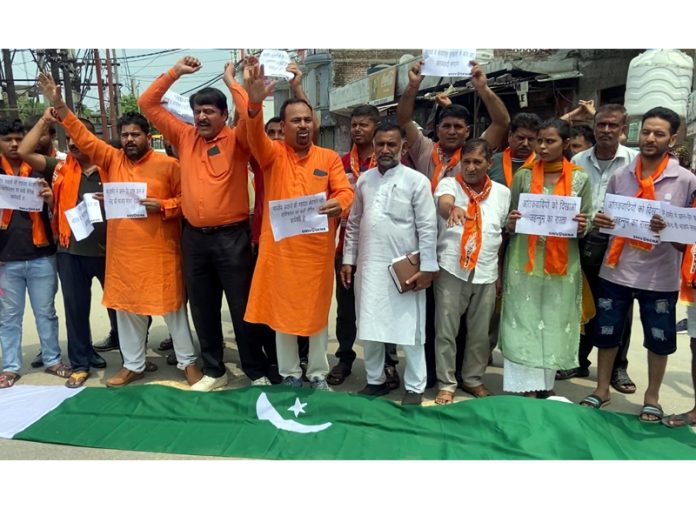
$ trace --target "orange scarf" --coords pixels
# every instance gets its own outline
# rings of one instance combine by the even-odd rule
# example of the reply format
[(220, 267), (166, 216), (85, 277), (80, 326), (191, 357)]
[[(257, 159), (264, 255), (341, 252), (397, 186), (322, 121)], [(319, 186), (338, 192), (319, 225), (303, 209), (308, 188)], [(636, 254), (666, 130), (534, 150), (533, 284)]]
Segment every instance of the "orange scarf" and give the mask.
[(681, 268), (681, 281), (680, 296), (681, 300), (690, 303), (694, 303), (694, 286), (696, 283), (696, 244), (691, 244), (686, 247)]
[[(690, 303), (694, 303), (694, 286), (696, 283), (696, 244), (692, 244), (686, 246), (681, 269), (681, 283), (680, 296), (681, 300)], [(696, 199), (693, 200), (692, 207), (696, 207)]]
[[(356, 184), (361, 173), (359, 154), (357, 145), (353, 145), (350, 154), (350, 166), (355, 179)], [(372, 168), (376, 166), (376, 158), (373, 150), (367, 169)]]
[[(502, 160), (502, 165), (505, 179), (507, 187), (510, 188), (512, 183), (513, 176), (512, 167), (512, 161), (511, 150), (509, 147), (503, 151)], [(531, 166), (534, 161), (536, 157), (535, 152), (532, 152), (522, 165), (521, 167), (527, 166)]]
[[(544, 273), (550, 275), (566, 275), (568, 262), (568, 238), (547, 236), (546, 240), (544, 262)], [(561, 174), (553, 189), (553, 195), (562, 196), (570, 196), (572, 189), (572, 177), (574, 166), (567, 159), (563, 158)], [(544, 194), (544, 162), (538, 159), (532, 168), (531, 193), (536, 194)], [(536, 251), (537, 235), (528, 235), (528, 263), (525, 269), (528, 272), (532, 272), (534, 268)]]
[[(36, 247), (44, 247), (49, 245), (44, 226), (40, 212), (28, 212), (32, 222), (32, 238), (33, 242)], [(0, 221), (0, 230), (6, 230), (9, 226), (13, 211), (12, 209), (4, 209)], [(0, 157), (0, 163), (4, 171), (7, 175), (14, 176), (14, 172), (8, 161), (4, 157)], [(32, 171), (31, 167), (28, 163), (23, 162), (20, 168), (19, 177), (28, 177)]]
[[(669, 155), (665, 155), (652, 176), (642, 179), (642, 156), (638, 157), (635, 168), (635, 172), (639, 187), (639, 189), (635, 197), (651, 200), (655, 200), (655, 194), (654, 181), (660, 177), (666, 168), (669, 161)], [(615, 268), (618, 263), (627, 238), (615, 236), (612, 242), (607, 260), (607, 265), (611, 268)], [(629, 243), (632, 247), (649, 251), (653, 250), (653, 245), (645, 242), (630, 239)]]
[(453, 153), (451, 158), (446, 165), (442, 162), (440, 145), (439, 142), (434, 145), (432, 153), (432, 159), (435, 165), (435, 166), (431, 180), (431, 184), (432, 192), (434, 193), (441, 178), (450, 170), (458, 164), (459, 164), (461, 156), (461, 148), (459, 148)]
[(474, 270), (477, 262), (482, 243), (482, 213), (480, 203), (488, 197), (492, 188), (492, 183), (490, 178), (486, 174), (483, 189), (481, 193), (477, 193), (465, 183), (460, 172), (455, 177), (468, 197), (468, 203), (466, 212), (468, 217), (474, 217), (465, 221), (461, 244), (461, 249), (460, 264), (463, 269), (470, 271)]
[[(53, 187), (54, 191), (54, 205), (52, 223), (54, 234), (58, 236), (58, 240), (61, 246), (67, 248), (69, 245), (71, 237), (71, 229), (68, 221), (64, 213), (77, 205), (79, 187), (83, 172), (79, 162), (72, 155), (68, 155), (63, 164), (56, 168), (56, 176)], [(106, 174), (97, 166), (102, 182), (107, 182)]]

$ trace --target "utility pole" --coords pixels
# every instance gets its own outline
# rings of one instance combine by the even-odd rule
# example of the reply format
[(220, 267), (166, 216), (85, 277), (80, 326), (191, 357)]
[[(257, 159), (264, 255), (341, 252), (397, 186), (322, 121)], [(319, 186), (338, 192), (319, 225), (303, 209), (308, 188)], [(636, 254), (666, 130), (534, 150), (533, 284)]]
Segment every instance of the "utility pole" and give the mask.
[(71, 111), (75, 112), (73, 98), (72, 79), (70, 69), (71, 66), (70, 57), (67, 50), (58, 50), (61, 57), (61, 65), (63, 73), (63, 86), (65, 93), (65, 100), (66, 104)]
[(139, 95), (138, 84), (137, 80), (135, 78), (131, 78), (131, 88), (132, 94), (135, 98), (136, 100), (139, 99)]
[(116, 115), (116, 118), (120, 118), (121, 114), (121, 109), (120, 105), (121, 101), (120, 92), (120, 85), (118, 73), (118, 68), (119, 64), (117, 62), (115, 49), (111, 49), (111, 57), (113, 69), (114, 77), (114, 95), (115, 99), (114, 103), (114, 107)]
[(17, 98), (12, 69), (12, 59), (9, 49), (2, 49), (6, 82), (6, 88), (8, 99), (8, 105), (6, 111), (8, 118), (19, 118), (17, 107)]
[[(55, 83), (60, 83), (60, 61), (59, 52), (56, 50), (50, 50), (46, 49), (46, 57), (49, 63), (51, 75)], [(67, 147), (67, 140), (66, 135), (63, 129), (56, 129), (59, 148), (64, 151)], [(73, 111), (71, 92), (69, 82), (64, 83), (66, 105)], [(70, 102), (68, 102), (68, 97), (70, 97)]]
[(4, 118), (5, 105), (4, 96), (4, 89), (3, 85), (2, 85), (5, 79), (3, 70), (3, 66), (0, 65), (0, 118)]
[(116, 128), (116, 107), (114, 97), (112, 68), (110, 55), (110, 51), (107, 47), (106, 52), (107, 83), (108, 87), (109, 108), (111, 127), (111, 138), (114, 139), (117, 137)]
[(96, 75), (99, 99), (100, 113), (102, 129), (102, 137), (105, 141), (109, 141), (109, 134), (107, 129), (106, 110), (105, 112), (104, 100), (103, 85), (101, 65), (100, 57), (98, 49), (94, 49), (94, 56)]

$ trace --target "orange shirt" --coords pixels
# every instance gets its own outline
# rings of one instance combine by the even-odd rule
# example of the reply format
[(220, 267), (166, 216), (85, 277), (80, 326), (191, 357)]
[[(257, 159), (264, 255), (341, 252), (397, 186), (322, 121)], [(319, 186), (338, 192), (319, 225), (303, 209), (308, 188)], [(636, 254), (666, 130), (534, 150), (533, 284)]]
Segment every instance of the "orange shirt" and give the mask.
[(116, 149), (96, 137), (70, 112), (63, 122), (63, 126), (80, 150), (105, 171), (110, 182), (147, 182), (147, 196), (161, 199), (163, 207), (162, 213), (148, 212), (148, 218), (138, 219), (112, 219), (107, 221), (106, 271), (103, 303), (106, 307), (143, 315), (163, 315), (177, 310), (183, 305), (184, 291), (180, 249), (181, 226), (179, 221), (181, 188), (179, 163), (174, 159), (150, 149), (139, 161), (130, 161), (122, 150)]
[[(198, 135), (195, 127), (178, 119), (163, 107), (160, 100), (176, 79), (172, 70), (156, 79), (141, 96), (138, 103), (143, 113), (170, 143), (176, 148), (181, 167), (182, 211), (187, 221), (195, 227), (217, 226), (249, 219), (249, 199), (247, 187), (247, 165), (249, 154), (244, 122), (240, 122), (234, 130), (225, 126), (214, 139), (207, 140)], [(246, 91), (237, 83), (230, 88), (237, 111), (246, 110), (248, 101)]]
[(250, 150), (260, 165), (264, 176), (264, 201), (259, 254), (252, 282), (245, 320), (254, 323), (265, 323), (275, 330), (288, 334), (311, 336), (326, 327), (333, 292), (336, 221), (329, 219), (329, 232), (288, 237), (276, 243), (271, 229), (268, 205), (269, 200), (287, 199), (325, 192), (328, 199), (336, 198), (344, 210), (352, 204), (353, 190), (347, 178), (339, 155), (334, 151), (312, 145), (307, 156), (300, 158), (293, 149), (283, 142), (270, 140), (265, 134), (262, 114), (248, 120)]

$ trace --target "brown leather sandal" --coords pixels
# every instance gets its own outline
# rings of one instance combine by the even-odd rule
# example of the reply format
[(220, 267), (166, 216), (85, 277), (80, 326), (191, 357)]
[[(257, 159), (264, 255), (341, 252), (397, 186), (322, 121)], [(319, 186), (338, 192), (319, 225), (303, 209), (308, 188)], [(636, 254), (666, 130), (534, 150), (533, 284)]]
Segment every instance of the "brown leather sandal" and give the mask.
[(53, 375), (61, 378), (68, 379), (72, 372), (72, 368), (60, 362), (59, 364), (49, 367), (44, 370), (45, 373)]
[(453, 403), (454, 395), (453, 391), (444, 390), (440, 390), (437, 394), (434, 403), (437, 405), (445, 405)]
[(487, 397), (495, 395), (487, 389), (482, 383), (481, 385), (475, 387), (471, 387), (463, 385), (461, 387), (463, 391), (477, 398), (482, 398)]
[(19, 380), (22, 376), (17, 373), (11, 372), (7, 371), (9, 372), (4, 372), (0, 374), (0, 389), (5, 388), (9, 388), (13, 386), (17, 380)]

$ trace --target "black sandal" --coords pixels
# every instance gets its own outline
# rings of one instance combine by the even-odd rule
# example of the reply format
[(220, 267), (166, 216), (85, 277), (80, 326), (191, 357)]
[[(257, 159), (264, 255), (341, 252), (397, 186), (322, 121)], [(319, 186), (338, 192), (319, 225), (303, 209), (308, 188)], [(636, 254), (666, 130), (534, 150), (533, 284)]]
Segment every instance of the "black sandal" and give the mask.
[[(630, 378), (627, 373), (625, 369), (621, 368), (616, 370), (612, 375), (611, 384), (612, 387), (619, 392), (626, 394), (634, 394), (637, 389), (635, 384)], [(630, 387), (627, 388), (627, 386), (632, 386), (632, 388)]]
[(339, 363), (334, 366), (329, 373), (326, 378), (327, 383), (331, 385), (340, 385), (345, 381), (346, 377), (350, 375), (352, 371), (351, 368), (346, 365), (339, 362)]

